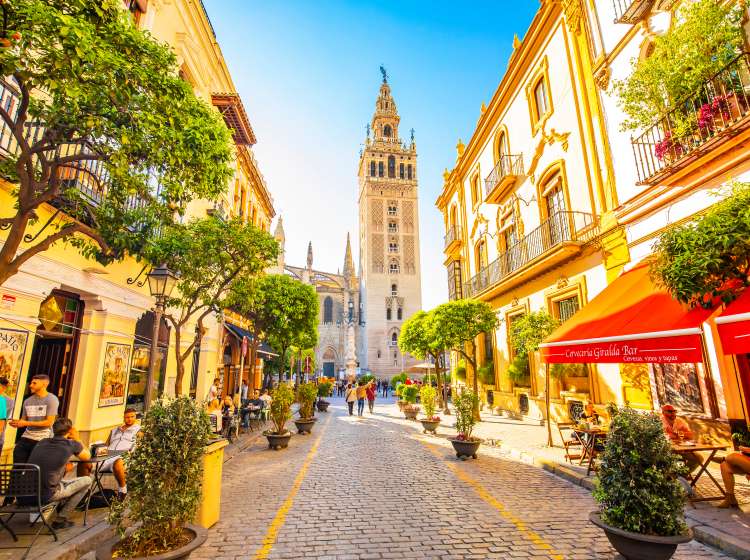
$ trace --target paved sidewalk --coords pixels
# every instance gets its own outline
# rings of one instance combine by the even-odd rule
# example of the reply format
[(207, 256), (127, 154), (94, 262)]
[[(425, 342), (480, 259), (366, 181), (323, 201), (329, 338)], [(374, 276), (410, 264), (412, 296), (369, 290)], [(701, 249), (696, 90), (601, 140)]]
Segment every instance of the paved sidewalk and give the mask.
[[(547, 448), (547, 427), (534, 423), (491, 414), (484, 410), (481, 421), (475, 428), (476, 435), (485, 439), (488, 444), (483, 446), (483, 452), (487, 452), (488, 447), (496, 449), (501, 454), (544, 469), (590, 490), (594, 488), (594, 473), (586, 477), (586, 468), (566, 462), (559, 435), (553, 424), (553, 441), (556, 447)], [(746, 512), (750, 513), (750, 484), (742, 477), (736, 477), (736, 488), (740, 509), (718, 509), (713, 502), (700, 502), (686, 508), (686, 518), (694, 530), (696, 539), (717, 548), (738, 559), (750, 560), (750, 516)], [(454, 416), (442, 416), (441, 433), (453, 433)], [(715, 486), (704, 476), (698, 486), (706, 495), (715, 494)], [(388, 408), (388, 413), (397, 418), (403, 417), (395, 405)], [(718, 465), (712, 465), (711, 472), (720, 481)]]

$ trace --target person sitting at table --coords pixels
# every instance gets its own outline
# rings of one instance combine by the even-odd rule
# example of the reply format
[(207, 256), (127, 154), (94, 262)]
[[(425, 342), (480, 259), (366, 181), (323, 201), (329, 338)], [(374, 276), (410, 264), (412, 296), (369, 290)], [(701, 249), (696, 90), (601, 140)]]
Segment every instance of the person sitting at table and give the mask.
[[(112, 429), (106, 443), (109, 453), (116, 452), (127, 452), (132, 450), (140, 433), (141, 426), (137, 422), (137, 411), (133, 408), (128, 408), (124, 410), (123, 424)], [(127, 495), (126, 474), (125, 466), (122, 454), (105, 460), (99, 468), (99, 472), (106, 473), (112, 472), (118, 484), (118, 498), (123, 499)], [(79, 463), (78, 472), (79, 476), (89, 475), (93, 467), (92, 463)]]
[(263, 409), (265, 405), (265, 401), (261, 399), (259, 391), (256, 388), (253, 392), (253, 398), (246, 401), (240, 410), (242, 421), (242, 427), (246, 428), (249, 427), (249, 422), (251, 413), (258, 412)]
[(212, 425), (213, 432), (218, 434), (222, 432), (222, 414), (221, 405), (218, 399), (214, 399), (209, 402), (207, 411)]
[(260, 397), (265, 403), (265, 407), (269, 407), (272, 400), (272, 398), (269, 393), (267, 389), (264, 389)]
[(721, 474), (725, 489), (725, 499), (718, 504), (718, 508), (726, 508), (737, 507), (738, 503), (734, 492), (735, 484), (734, 476), (739, 474), (744, 475), (750, 481), (750, 447), (739, 446), (740, 451), (728, 454), (720, 466)]
[(90, 452), (85, 449), (71, 420), (63, 417), (55, 420), (52, 426), (53, 437), (41, 440), (34, 447), (29, 457), (28, 462), (39, 466), (41, 473), (41, 501), (44, 505), (55, 501), (62, 505), (58, 508), (56, 520), (52, 524), (53, 529), (63, 529), (73, 526), (73, 522), (68, 519), (89, 490), (92, 480), (90, 476), (84, 476), (63, 480), (70, 457), (74, 455), (83, 460), (90, 460)]
[[(662, 415), (662, 422), (665, 434), (673, 444), (678, 445), (685, 441), (690, 441), (694, 440), (695, 435), (685, 420), (677, 416), (677, 412), (674, 406), (669, 403), (661, 407)], [(702, 464), (701, 455), (693, 451), (681, 451), (680, 453), (690, 473)]]
[(596, 411), (591, 401), (587, 400), (584, 406), (584, 408), (580, 416), (581, 421), (591, 422), (592, 424), (597, 425), (600, 423), (600, 416)]

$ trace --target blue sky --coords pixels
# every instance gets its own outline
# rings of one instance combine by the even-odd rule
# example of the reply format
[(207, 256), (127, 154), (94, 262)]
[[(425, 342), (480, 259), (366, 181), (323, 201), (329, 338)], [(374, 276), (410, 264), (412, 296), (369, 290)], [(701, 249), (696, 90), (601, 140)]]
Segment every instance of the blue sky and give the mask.
[(378, 68), (384, 63), (401, 118), (400, 136), (406, 138), (414, 127), (418, 154), (423, 306), (427, 309), (447, 300), (447, 279), (442, 263), (443, 221), (433, 203), (442, 188), (442, 171), (455, 165), (457, 139), (468, 140), (478, 119), (482, 102), (488, 102), (501, 78), (511, 53), (514, 33), (522, 38), (538, 6), (537, 0), (457, 2), (403, 1), (249, 0), (204, 0), (223, 52), (258, 139), (254, 151), (285, 226), (287, 263), (304, 266), (308, 241), (313, 243), (315, 268), (334, 272), (343, 266), (346, 233), (351, 231), (356, 262), (358, 258), (357, 165), (367, 123), (371, 120), (381, 78)]

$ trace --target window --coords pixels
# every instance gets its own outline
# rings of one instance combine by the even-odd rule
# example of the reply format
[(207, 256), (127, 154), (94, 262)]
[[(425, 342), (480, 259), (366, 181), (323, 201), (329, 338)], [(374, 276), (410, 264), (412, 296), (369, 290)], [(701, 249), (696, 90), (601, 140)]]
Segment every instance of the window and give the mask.
[(559, 300), (554, 303), (555, 313), (558, 319), (564, 322), (573, 316), (579, 309), (579, 305), (578, 296), (577, 295)]
[(490, 331), (484, 333), (484, 343), (485, 363), (493, 360), (494, 334), (494, 333)]
[(388, 204), (388, 215), (391, 216), (396, 216), (397, 214), (397, 207), (395, 202), (393, 202)]
[(388, 232), (391, 233), (398, 233), (398, 226), (397, 222), (393, 221), (389, 221), (388, 224)]
[(479, 180), (478, 176), (474, 176), (471, 181), (471, 196), (472, 206), (476, 206), (480, 200), (480, 191)]
[(547, 217), (549, 220), (549, 237), (553, 244), (557, 244), (568, 237), (569, 226), (565, 212), (566, 207), (562, 182), (558, 174), (554, 178), (547, 182), (542, 190), (545, 202)]
[(549, 108), (548, 103), (546, 82), (544, 77), (541, 77), (533, 89), (533, 93), (535, 114), (535, 121), (539, 120), (547, 114)]
[[(392, 345), (395, 346), (397, 345), (398, 337), (398, 335), (395, 331), (393, 334), (392, 332), (391, 339)], [(394, 351), (394, 357), (396, 357), (396, 353)]]
[(395, 157), (392, 155), (388, 157), (388, 177), (391, 178), (395, 178), (396, 168)]
[(407, 179), (411, 180), (413, 177), (412, 165), (410, 164), (408, 165), (407, 166)]
[(486, 267), (488, 264), (487, 245), (483, 239), (476, 244), (475, 249), (475, 263), (477, 272)]
[(703, 403), (699, 374), (696, 364), (666, 364), (654, 363), (653, 367), (656, 384), (657, 393), (660, 405), (671, 404), (685, 412), (703, 413), (705, 411)]
[(333, 301), (331, 297), (327, 296), (324, 301), (324, 305), (323, 306), (324, 310), (323, 315), (323, 322), (327, 324), (333, 322), (332, 317), (333, 319)]
[(391, 292), (392, 296), (397, 296), (398, 292), (397, 288), (397, 284), (393, 283), (392, 285), (391, 283)]
[(404, 179), (405, 177), (405, 167), (403, 163), (400, 163), (399, 166), (399, 177), (400, 179)]
[(383, 134), (385, 137), (390, 138), (392, 135), (392, 129), (390, 125), (386, 124), (383, 129)]
[(392, 318), (392, 311), (390, 307), (389, 306), (386, 310), (386, 320), (390, 321)]
[(507, 137), (504, 131), (500, 131), (498, 138), (497, 145), (496, 161), (500, 161), (501, 158), (509, 153), (507, 139)]
[(378, 162), (378, 176), (380, 177), (384, 177), (384, 165), (382, 161), (380, 162)]
[(370, 162), (370, 176), (373, 176), (373, 178), (376, 174), (376, 163), (374, 160)]
[(398, 243), (392, 242), (390, 242), (389, 245), (389, 252), (392, 253), (397, 253), (398, 251)]
[(462, 284), (461, 265), (460, 261), (456, 260), (451, 262), (448, 266), (448, 276), (449, 300), (454, 301), (462, 298)]
[(390, 263), (389, 268), (389, 273), (394, 274), (398, 274), (400, 271), (400, 267), (398, 261), (394, 260), (393, 259)]
[(397, 320), (402, 320), (403, 315), (403, 311), (401, 307), (400, 306), (397, 310)]

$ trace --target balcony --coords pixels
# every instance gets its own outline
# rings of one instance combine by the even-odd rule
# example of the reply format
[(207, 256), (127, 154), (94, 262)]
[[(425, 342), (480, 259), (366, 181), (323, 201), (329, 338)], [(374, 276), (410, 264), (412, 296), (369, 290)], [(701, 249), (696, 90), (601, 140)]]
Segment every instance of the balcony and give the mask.
[(500, 203), (509, 190), (516, 182), (519, 176), (523, 175), (523, 161), (521, 153), (513, 155), (501, 155), (495, 167), (490, 173), (485, 180), (485, 201), (489, 203)]
[(637, 169), (639, 184), (646, 185), (654, 184), (694, 162), (711, 151), (713, 158), (720, 153), (721, 146), (734, 136), (748, 128), (750, 111), (750, 54), (742, 53), (701, 87), (695, 94), (679, 103), (638, 137), (631, 140)]
[(474, 297), (485, 292), (509, 289), (527, 279), (569, 259), (580, 253), (584, 244), (591, 241), (598, 235), (599, 229), (597, 221), (593, 215), (581, 212), (562, 211), (553, 215), (532, 231), (506, 250), (494, 261), (482, 269), (473, 277), (463, 285), (463, 297)]
[(643, 19), (649, 14), (654, 3), (654, 0), (613, 0), (613, 4), (615, 16), (615, 23), (620, 23), (633, 24), (637, 23)]
[(451, 253), (457, 249), (462, 245), (461, 228), (455, 224), (450, 226), (447, 232), (444, 237), (444, 253)]

